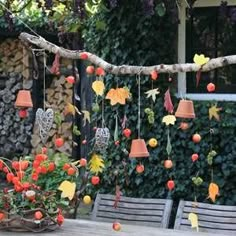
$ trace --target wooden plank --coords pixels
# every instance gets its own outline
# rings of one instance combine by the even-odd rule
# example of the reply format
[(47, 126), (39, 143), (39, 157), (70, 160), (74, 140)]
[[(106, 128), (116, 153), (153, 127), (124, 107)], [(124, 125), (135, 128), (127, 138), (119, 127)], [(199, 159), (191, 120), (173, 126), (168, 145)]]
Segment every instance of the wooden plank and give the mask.
[(92, 220), (96, 220), (96, 215), (98, 211), (98, 207), (100, 202), (101, 196), (102, 195), (98, 193), (96, 197), (94, 205), (92, 214), (91, 218)]
[(202, 208), (196, 208), (188, 207), (184, 207), (184, 210), (182, 210), (186, 213), (190, 212), (194, 212), (198, 214), (208, 215), (211, 216), (220, 215), (224, 217), (236, 217), (236, 212), (219, 210), (215, 210), (212, 208), (211, 210)]
[[(129, 202), (142, 204), (146, 203), (149, 204), (153, 203), (158, 204), (164, 204), (166, 203), (166, 199), (162, 199), (148, 198), (136, 198), (121, 196), (120, 202), (124, 202), (122, 201)], [(109, 199), (114, 201), (115, 200), (115, 196), (110, 194), (99, 194), (101, 195), (101, 199), (103, 200), (106, 199), (104, 200), (109, 200)]]
[(168, 228), (169, 224), (169, 221), (171, 213), (173, 202), (172, 200), (166, 200), (166, 202), (163, 215), (162, 222), (162, 227), (164, 228)]
[[(123, 208), (134, 209), (138, 209), (136, 208), (141, 209), (164, 209), (165, 205), (153, 204), (140, 204), (128, 202), (123, 202), (119, 201), (118, 203), (118, 207)], [(112, 206), (114, 205), (114, 201), (107, 201), (101, 200), (100, 203), (100, 205), (108, 206)]]
[(163, 215), (163, 210), (151, 209), (138, 209), (120, 208), (121, 207), (114, 208), (113, 206), (109, 206), (99, 205), (98, 210), (98, 211), (109, 212), (123, 213), (128, 214), (140, 215), (161, 216)]
[(185, 206), (188, 206), (193, 207), (197, 205), (197, 208), (211, 209), (215, 209), (218, 210), (216, 209), (223, 211), (231, 211), (236, 212), (236, 206), (219, 205), (204, 203), (196, 203), (189, 201), (185, 201)]
[(178, 207), (178, 208), (175, 220), (174, 229), (180, 229), (182, 216), (183, 214), (183, 210), (185, 203), (185, 201), (181, 200), (180, 201)]
[[(222, 215), (218, 215), (212, 216), (207, 215), (197, 214), (198, 216), (198, 220), (201, 221), (208, 221), (222, 223), (229, 223), (236, 224), (236, 217), (222, 217)], [(184, 219), (188, 219), (188, 214), (190, 213), (183, 213), (183, 214), (182, 218)]]

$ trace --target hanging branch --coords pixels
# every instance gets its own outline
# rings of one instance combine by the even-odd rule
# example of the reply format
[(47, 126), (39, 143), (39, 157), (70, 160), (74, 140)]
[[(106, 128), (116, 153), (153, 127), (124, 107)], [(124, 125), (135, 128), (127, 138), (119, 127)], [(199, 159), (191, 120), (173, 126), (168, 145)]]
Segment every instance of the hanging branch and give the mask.
[(167, 65), (163, 64), (151, 66), (137, 66), (125, 65), (117, 66), (109, 63), (105, 61), (99, 57), (91, 53), (87, 52), (72, 50), (68, 50), (62, 47), (60, 47), (54, 44), (49, 42), (43, 38), (22, 32), (19, 37), (23, 41), (35, 45), (40, 48), (44, 49), (52, 53), (57, 54), (57, 53), (62, 57), (72, 59), (81, 59), (81, 54), (87, 53), (88, 58), (86, 59), (96, 66), (102, 67), (106, 71), (112, 74), (116, 74), (123, 75), (127, 74), (131, 75), (140, 74), (149, 75), (154, 69), (160, 73), (168, 73), (189, 72), (196, 72), (200, 70), (203, 72), (212, 70), (232, 64), (236, 64), (236, 55), (220, 57), (212, 59), (202, 67), (194, 63), (179, 64)]

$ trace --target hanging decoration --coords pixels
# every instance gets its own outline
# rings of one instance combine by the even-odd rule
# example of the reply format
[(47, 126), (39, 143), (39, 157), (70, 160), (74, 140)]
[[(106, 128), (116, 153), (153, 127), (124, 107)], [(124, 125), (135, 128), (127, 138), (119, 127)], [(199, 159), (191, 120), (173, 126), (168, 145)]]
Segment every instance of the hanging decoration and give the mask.
[(155, 118), (155, 114), (154, 111), (150, 108), (145, 108), (144, 112), (147, 114), (148, 122), (150, 124), (154, 124), (155, 120), (154, 116)]
[(210, 121), (213, 117), (218, 121), (220, 121), (220, 117), (218, 113), (218, 112), (222, 110), (222, 108), (218, 108), (217, 105), (217, 104), (213, 105), (209, 108), (209, 117)]
[(15, 107), (18, 108), (32, 108), (33, 106), (32, 100), (31, 98), (31, 94), (29, 90), (19, 90), (15, 103)]
[(170, 90), (169, 87), (165, 93), (164, 98), (164, 106), (167, 112), (171, 113), (172, 114), (174, 110), (174, 107), (172, 102), (170, 92)]
[(179, 103), (178, 107), (175, 113), (175, 116), (181, 118), (195, 118), (195, 114), (194, 109), (193, 102), (190, 100), (181, 99)]
[(126, 88), (119, 88), (113, 89), (113, 88), (109, 90), (106, 96), (106, 99), (109, 99), (112, 106), (117, 104), (118, 103), (122, 105), (125, 105), (126, 103), (126, 99), (129, 99), (130, 97), (130, 93), (128, 89)]
[(97, 80), (92, 83), (92, 88), (96, 94), (98, 97), (98, 95), (103, 96), (105, 88), (104, 82), (99, 80)]
[(97, 175), (99, 173), (103, 172), (104, 167), (105, 167), (103, 158), (101, 157), (103, 156), (94, 153), (91, 158), (89, 162), (89, 167), (90, 171)]
[(56, 53), (55, 56), (55, 58), (52, 66), (50, 70), (51, 73), (57, 75), (61, 74), (60, 73), (60, 57), (59, 53)]
[(198, 216), (196, 213), (189, 213), (188, 218), (188, 219), (191, 223), (191, 227), (194, 228), (196, 228), (196, 231), (199, 232), (199, 229)]
[(207, 91), (210, 92), (214, 92), (215, 90), (215, 84), (211, 83), (208, 83), (207, 87)]
[(147, 98), (151, 97), (154, 103), (156, 100), (156, 96), (160, 93), (159, 88), (155, 88), (157, 89), (152, 89), (147, 91), (147, 92), (144, 93), (147, 94)]
[(91, 122), (90, 117), (90, 112), (86, 110), (82, 110), (81, 112), (83, 113), (83, 126), (86, 126), (87, 122), (90, 123)]
[(109, 141), (110, 137), (110, 132), (108, 128), (97, 128), (96, 130), (95, 137), (95, 141), (94, 150), (98, 151), (102, 151), (106, 150), (106, 149), (108, 146)]
[(207, 197), (210, 198), (214, 203), (216, 199), (216, 196), (219, 196), (219, 188), (217, 184), (212, 182), (211, 182), (209, 186), (208, 191), (209, 196)]
[(78, 110), (78, 108), (77, 107), (70, 103), (67, 103), (66, 107), (65, 105), (64, 114), (65, 116), (70, 114), (74, 116), (75, 116), (75, 112), (76, 113), (79, 115), (83, 114)]
[(58, 191), (59, 189), (62, 193), (61, 194), (61, 198), (69, 198), (67, 199), (72, 200), (75, 194), (76, 188), (76, 183), (68, 181), (69, 180), (66, 180), (62, 182), (58, 188)]
[(167, 115), (163, 117), (162, 122), (165, 123), (166, 127), (167, 126), (171, 125), (169, 124), (174, 125), (175, 124), (176, 118), (174, 115)]

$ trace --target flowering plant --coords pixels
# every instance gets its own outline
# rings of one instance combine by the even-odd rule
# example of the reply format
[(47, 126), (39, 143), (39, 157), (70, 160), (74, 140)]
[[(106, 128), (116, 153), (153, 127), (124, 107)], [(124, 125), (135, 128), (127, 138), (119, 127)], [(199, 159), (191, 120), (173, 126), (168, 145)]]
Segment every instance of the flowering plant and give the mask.
[(34, 156), (26, 156), (16, 160), (9, 160), (0, 156), (0, 171), (4, 173), (6, 177), (7, 187), (1, 190), (0, 191), (0, 229), (22, 229), (34, 231), (42, 231), (62, 224), (64, 220), (64, 211), (74, 207), (72, 203), (75, 199), (76, 194), (75, 193), (78, 174), (79, 176), (79, 168), (86, 166), (86, 160), (82, 158), (78, 161), (74, 162), (70, 161), (69, 157), (62, 153), (54, 153), (50, 150), (43, 149), (41, 153)]

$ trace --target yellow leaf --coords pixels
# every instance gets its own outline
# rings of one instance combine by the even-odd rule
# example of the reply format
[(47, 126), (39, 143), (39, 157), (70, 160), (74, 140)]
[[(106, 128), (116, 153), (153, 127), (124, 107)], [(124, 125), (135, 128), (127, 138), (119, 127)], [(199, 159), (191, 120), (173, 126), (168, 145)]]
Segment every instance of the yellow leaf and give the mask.
[(197, 214), (193, 213), (189, 213), (188, 218), (188, 219), (191, 223), (191, 227), (194, 228), (196, 228), (197, 232), (199, 231), (198, 218)]
[(162, 122), (166, 124), (167, 126), (171, 124), (174, 125), (176, 120), (176, 117), (173, 115), (167, 115), (163, 117)]
[(72, 200), (75, 194), (76, 186), (76, 184), (66, 180), (62, 182), (58, 188), (58, 190), (62, 191), (61, 196), (63, 198), (64, 198), (68, 197), (70, 201), (71, 200)]
[(209, 107), (209, 118), (210, 120), (214, 117), (218, 122), (220, 119), (218, 112), (222, 110), (222, 108), (217, 108), (217, 105), (213, 105), (210, 109)]
[(66, 108), (65, 106), (64, 114), (66, 115), (70, 114), (74, 116), (76, 112), (77, 113), (80, 115), (81, 115), (81, 114), (77, 107), (71, 104), (72, 103), (67, 103)]
[(114, 89), (110, 89), (107, 94), (106, 97), (106, 99), (110, 99), (110, 103), (112, 106), (118, 103), (124, 105), (126, 103), (126, 99), (130, 97), (129, 91), (127, 89), (123, 88), (118, 88)]
[(216, 195), (219, 196), (219, 189), (218, 185), (214, 183), (210, 183), (208, 190), (209, 195), (208, 198), (210, 198), (214, 203), (216, 199)]
[(96, 175), (100, 172), (102, 172), (105, 166), (104, 164), (104, 160), (101, 158), (103, 157), (97, 154), (93, 154), (90, 161), (89, 162), (89, 167), (90, 171), (96, 174)]
[(98, 95), (102, 96), (104, 92), (105, 88), (105, 86), (103, 82), (104, 81), (97, 80), (92, 83), (92, 87), (94, 91), (96, 94), (97, 95)]
[(210, 59), (209, 57), (204, 57), (206, 56), (204, 54), (200, 54), (202, 55), (195, 54), (193, 59), (194, 63), (195, 63), (200, 66), (202, 66), (207, 63)]
[(89, 124), (90, 122), (90, 112), (86, 110), (82, 110), (83, 115), (84, 113), (83, 122), (83, 126), (85, 126), (87, 121)]

